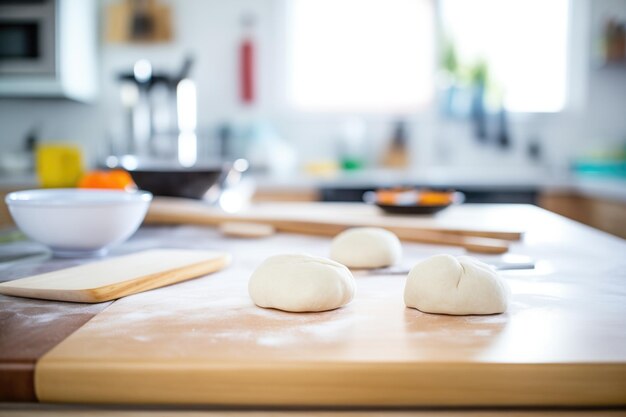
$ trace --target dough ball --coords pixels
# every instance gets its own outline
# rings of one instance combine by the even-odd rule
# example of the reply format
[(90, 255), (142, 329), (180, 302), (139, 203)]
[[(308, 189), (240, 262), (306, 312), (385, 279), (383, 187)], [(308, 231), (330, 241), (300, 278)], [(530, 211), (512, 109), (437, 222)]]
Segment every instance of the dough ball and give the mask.
[(352, 228), (342, 232), (333, 239), (331, 246), (331, 259), (332, 259), (350, 268), (377, 268), (389, 266), (400, 261), (402, 254), (402, 249), (401, 244), (397, 236), (391, 232), (382, 228), (368, 227), (363, 227), (359, 228)]
[(506, 310), (508, 292), (503, 281), (499, 277), (496, 271), (486, 264), (468, 256), (464, 256), (457, 258), (447, 255), (435, 255), (415, 265), (409, 273), (405, 288), (404, 299), (407, 306), (412, 307), (424, 312), (457, 315), (484, 314), (492, 314), (501, 313)]
[(265, 260), (254, 272), (250, 279), (248, 288), (250, 296), (256, 305), (267, 308), (273, 308), (293, 312), (315, 312), (336, 309), (346, 304), (352, 300), (355, 290), (355, 282), (351, 273), (345, 266), (331, 260), (314, 256), (294, 254), (272, 256)]

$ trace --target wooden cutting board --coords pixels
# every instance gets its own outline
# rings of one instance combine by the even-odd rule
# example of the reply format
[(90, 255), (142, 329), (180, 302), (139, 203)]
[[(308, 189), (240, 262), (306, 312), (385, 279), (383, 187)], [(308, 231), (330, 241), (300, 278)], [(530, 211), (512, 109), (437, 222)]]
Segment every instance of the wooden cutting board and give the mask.
[[(626, 251), (624, 242), (528, 206), (507, 206), (494, 213), (528, 222), (528, 243), (516, 247), (516, 252), (539, 259), (535, 270), (502, 272), (512, 291), (510, 307), (506, 314), (486, 316), (451, 316), (427, 314), (403, 306), (404, 276), (359, 276), (355, 299), (342, 309), (319, 313), (290, 313), (256, 307), (248, 297), (247, 281), (255, 267), (271, 254), (298, 251), (324, 256), (328, 249), (328, 239), (282, 233), (262, 242), (226, 240), (236, 257), (233, 265), (222, 273), (121, 299), (46, 354), (37, 364), (35, 380), (39, 401), (49, 402), (299, 406), (612, 406), (626, 404), (626, 295), (624, 291), (626, 260), (614, 255)], [(404, 244), (405, 257), (423, 255), (424, 245)]]
[(355, 224), (377, 227), (392, 227), (465, 236), (490, 238), (514, 241), (520, 240), (527, 227), (524, 223), (515, 218), (497, 213), (493, 205), (472, 205), (452, 206), (434, 215), (388, 215), (377, 207), (363, 203), (289, 202), (258, 203), (244, 210), (232, 214), (196, 200), (166, 197), (156, 197), (151, 204), (146, 220), (148, 223), (185, 222), (194, 224), (215, 225), (228, 221), (247, 221), (280, 225), (284, 222), (300, 222), (323, 223), (329, 225), (351, 225)]
[[(407, 216), (385, 215), (376, 207), (360, 203), (281, 203), (257, 204), (247, 210), (236, 213), (228, 213), (195, 200), (160, 197), (153, 201), (144, 222), (151, 224), (192, 224), (214, 226), (231, 222), (268, 224), (278, 231), (311, 235), (333, 236), (348, 228), (364, 226), (384, 228), (396, 234), (401, 240), (462, 247), (470, 251), (480, 253), (501, 254), (508, 251), (510, 242), (521, 240), (523, 225), (515, 225), (515, 219), (493, 218), (484, 207), (477, 216), (470, 218), (457, 215), (459, 207), (450, 207), (446, 211), (435, 216)], [(466, 206), (461, 211), (467, 212)]]
[(32, 298), (89, 303), (96, 303), (120, 298), (125, 296), (187, 280), (221, 270), (230, 263), (230, 255), (224, 253), (195, 250), (169, 249), (157, 249), (118, 257), (11, 281), (0, 284), (0, 294)]

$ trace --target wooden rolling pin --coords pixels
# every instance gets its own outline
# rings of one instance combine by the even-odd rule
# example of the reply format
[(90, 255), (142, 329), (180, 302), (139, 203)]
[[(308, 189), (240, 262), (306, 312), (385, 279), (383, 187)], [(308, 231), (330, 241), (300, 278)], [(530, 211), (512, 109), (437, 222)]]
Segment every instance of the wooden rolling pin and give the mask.
[[(166, 199), (160, 198), (153, 200), (145, 220), (146, 224), (190, 224), (212, 226), (217, 226), (225, 222), (235, 222), (269, 224), (280, 232), (296, 233), (310, 235), (333, 236), (351, 227), (374, 226), (370, 223), (350, 222), (315, 221), (244, 215), (226, 213), (197, 201), (171, 198)], [(509, 245), (508, 240), (468, 235), (469, 231), (465, 234), (435, 229), (427, 229), (407, 226), (387, 225), (378, 225), (396, 234), (401, 240), (415, 242), (446, 245), (462, 247), (471, 252), (491, 254), (500, 254), (508, 251)]]

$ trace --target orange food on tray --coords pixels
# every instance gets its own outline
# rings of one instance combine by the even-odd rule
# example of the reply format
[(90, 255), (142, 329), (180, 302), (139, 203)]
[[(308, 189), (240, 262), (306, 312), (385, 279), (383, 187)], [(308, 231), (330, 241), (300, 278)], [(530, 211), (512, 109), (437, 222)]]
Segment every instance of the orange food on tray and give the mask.
[(97, 170), (86, 173), (81, 179), (78, 184), (78, 188), (107, 189), (114, 189), (129, 190), (136, 189), (136, 185), (129, 173), (123, 170), (115, 169), (117, 170), (101, 171)]
[(428, 191), (418, 192), (418, 204), (423, 205), (447, 205), (453, 203), (453, 193), (448, 192)]
[(454, 192), (448, 191), (443, 191), (421, 190), (399, 188), (401, 189), (390, 189), (378, 190), (376, 193), (376, 201), (378, 204), (391, 205), (416, 205), (439, 206), (448, 205), (454, 203)]
[(376, 194), (378, 203), (383, 204), (396, 204), (396, 198), (399, 192), (403, 192), (399, 190), (379, 190)]
[(442, 191), (425, 189), (405, 188), (394, 188), (392, 189), (382, 189), (366, 192), (363, 196), (364, 201), (370, 204), (375, 204), (388, 214), (418, 214), (422, 215), (429, 214), (433, 214), (446, 208), (454, 204), (461, 204), (464, 200), (464, 194), (452, 190), (446, 191)]

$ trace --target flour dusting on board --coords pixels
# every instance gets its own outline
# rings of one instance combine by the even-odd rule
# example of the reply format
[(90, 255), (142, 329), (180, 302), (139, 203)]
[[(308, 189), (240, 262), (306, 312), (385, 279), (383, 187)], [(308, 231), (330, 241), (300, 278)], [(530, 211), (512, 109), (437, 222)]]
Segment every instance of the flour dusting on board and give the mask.
[[(197, 355), (207, 358), (253, 358), (262, 353), (269, 358), (291, 359), (309, 357), (306, 348), (315, 350), (319, 357), (324, 354), (335, 355), (339, 352), (349, 352), (363, 345), (380, 343), (385, 348), (369, 351), (367, 357), (401, 357), (402, 352), (412, 352), (415, 346), (423, 346), (433, 339), (463, 341), (464, 337), (449, 329), (444, 320), (454, 319), (419, 316), (419, 312), (406, 312), (401, 300), (403, 281), (397, 277), (381, 276), (358, 277), (357, 296), (351, 303), (340, 309), (316, 313), (293, 313), (257, 307), (248, 296), (248, 280), (255, 268), (268, 256), (294, 248), (301, 252), (327, 257), (323, 249), (328, 246), (329, 239), (280, 235), (270, 238), (272, 245), (260, 245), (256, 242), (216, 240), (209, 229), (206, 236), (199, 241), (191, 236), (198, 231), (184, 228), (176, 231), (171, 240), (188, 239), (206, 243), (205, 249), (229, 251), (234, 255), (232, 264), (222, 271), (171, 286), (133, 295), (119, 300), (108, 309), (97, 316), (74, 337), (81, 337), (81, 356), (120, 355), (120, 344), (124, 345), (124, 355), (140, 358), (146, 357), (146, 351), (159, 358), (182, 358)], [(475, 322), (468, 322), (467, 330), (485, 338), (498, 332), (505, 323), (488, 323), (492, 318), (477, 318)], [(406, 334), (404, 341), (391, 346), (385, 343), (385, 337), (395, 334)], [(145, 249), (139, 242), (135, 241), (135, 249)], [(389, 302), (397, 295), (397, 302)]]
[(2, 304), (2, 309), (0, 312), (0, 323), (4, 319), (12, 316), (19, 317), (21, 323), (25, 326), (39, 326), (51, 323), (57, 320), (66, 319), (70, 316), (76, 316), (91, 315), (95, 314), (103, 309), (102, 305), (85, 305), (73, 303), (69, 303), (55, 302), (53, 307), (49, 301), (20, 298), (20, 303), (11, 302), (1, 302), (9, 297), (0, 294), (0, 301)]
[(129, 338), (132, 343), (143, 344), (160, 343), (175, 333), (178, 343), (175, 351), (182, 350), (187, 343), (202, 343), (209, 348), (234, 343), (244, 346), (249, 345), (264, 347), (286, 346), (307, 340), (320, 344), (333, 343), (347, 333), (355, 321), (354, 315), (348, 314), (348, 307), (334, 311), (319, 313), (289, 313), (255, 306), (248, 295), (247, 282), (251, 272), (262, 260), (262, 255), (256, 252), (241, 256), (235, 256), (233, 264), (223, 271), (175, 285), (133, 295), (117, 301), (114, 309), (95, 318), (92, 323), (94, 342), (99, 339), (104, 344), (107, 338)]

